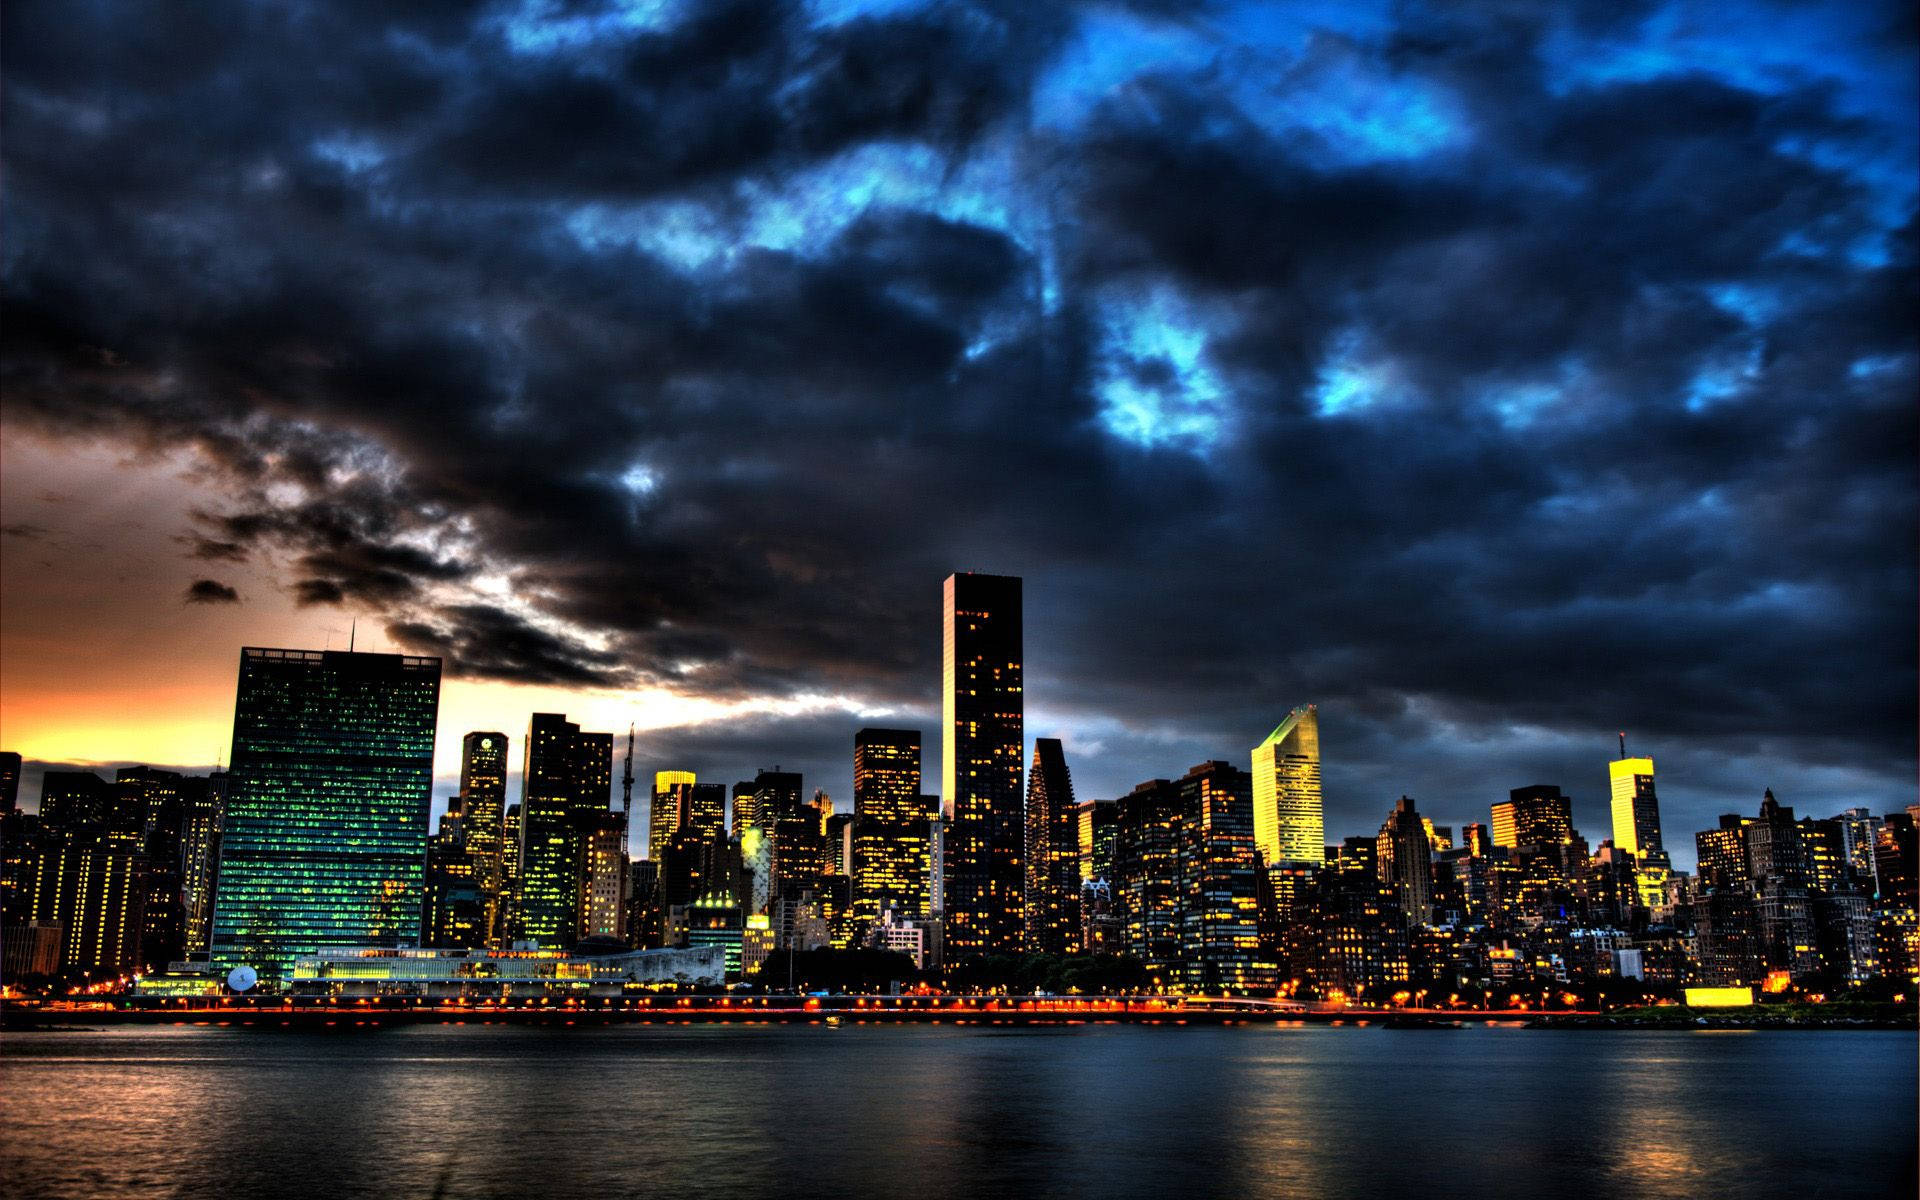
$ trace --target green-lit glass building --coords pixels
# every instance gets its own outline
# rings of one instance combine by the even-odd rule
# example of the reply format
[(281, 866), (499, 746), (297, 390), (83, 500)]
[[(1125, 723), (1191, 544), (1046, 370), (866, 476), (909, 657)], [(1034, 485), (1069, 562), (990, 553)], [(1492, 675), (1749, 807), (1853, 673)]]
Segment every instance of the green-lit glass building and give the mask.
[(246, 963), (270, 981), (289, 973), (294, 960), (323, 946), (366, 947), (417, 944), (422, 932), (424, 876), (441, 662), (433, 657), (252, 648), (242, 649), (225, 815), (214, 905), (211, 957), (220, 970)]

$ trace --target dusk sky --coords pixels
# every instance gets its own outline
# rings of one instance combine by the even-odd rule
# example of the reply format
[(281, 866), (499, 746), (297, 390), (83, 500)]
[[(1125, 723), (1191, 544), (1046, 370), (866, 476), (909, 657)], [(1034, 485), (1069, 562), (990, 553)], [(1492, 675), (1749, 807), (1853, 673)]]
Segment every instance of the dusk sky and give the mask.
[(1693, 831), (1773, 790), (1803, 814), (1913, 803), (1916, 759), (1916, 54), (1912, 3), (1239, 4), (407, 3), (8, 4), (4, 34), (4, 321), (0, 323), (0, 747), (45, 765), (147, 763), (203, 770), (227, 752), (241, 645), (411, 650), (445, 657), (436, 798), (452, 790), (461, 732), (500, 728), (519, 741), (534, 710), (639, 737), (635, 772), (682, 767), (726, 783), (778, 763), (847, 801), (853, 732), (863, 724), (919, 726), (937, 788), (941, 580), (958, 568), (1026, 578), (1027, 736), (1060, 736), (1082, 800), (1247, 752), (1297, 703), (1321, 706), (1329, 837), (1372, 832), (1402, 792), (1440, 823), (1480, 822), (1512, 786), (1560, 783), (1591, 843), (1611, 835), (1603, 800), (1617, 730), (1656, 761), (1668, 846), (1691, 867)]

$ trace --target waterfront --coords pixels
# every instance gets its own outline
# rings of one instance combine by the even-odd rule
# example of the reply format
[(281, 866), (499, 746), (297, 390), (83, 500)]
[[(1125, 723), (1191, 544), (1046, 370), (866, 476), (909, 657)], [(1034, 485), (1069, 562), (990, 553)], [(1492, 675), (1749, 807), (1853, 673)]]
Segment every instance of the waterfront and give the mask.
[(319, 1193), (326, 1196), (595, 1197), (671, 1195), (950, 1196), (1571, 1196), (1858, 1197), (1913, 1194), (1916, 1039), (1910, 1033), (1431, 1030), (1273, 1026), (1180, 1029), (1090, 1025), (1047, 1030), (808, 1025), (623, 1027), (590, 1030), (428, 1025), (334, 1034), (168, 1027), (9, 1036), (0, 1057), (0, 1176), (10, 1197)]

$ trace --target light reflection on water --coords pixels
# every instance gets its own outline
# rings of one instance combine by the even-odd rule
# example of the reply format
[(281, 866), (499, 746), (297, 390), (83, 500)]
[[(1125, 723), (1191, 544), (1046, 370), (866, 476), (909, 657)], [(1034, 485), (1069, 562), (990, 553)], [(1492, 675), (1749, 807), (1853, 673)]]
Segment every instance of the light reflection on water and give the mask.
[(1674, 1031), (1399, 1030), (1313, 1027), (992, 1029), (944, 1027), (634, 1027), (561, 1031), (508, 1027), (413, 1027), (331, 1034), (186, 1027), (10, 1036), (0, 1051), (0, 1194), (10, 1196), (259, 1195), (504, 1197), (774, 1195), (915, 1197), (1070, 1196), (1550, 1196), (1745, 1197), (1913, 1195), (1916, 1039), (1907, 1033), (1781, 1032), (1726, 1039)]

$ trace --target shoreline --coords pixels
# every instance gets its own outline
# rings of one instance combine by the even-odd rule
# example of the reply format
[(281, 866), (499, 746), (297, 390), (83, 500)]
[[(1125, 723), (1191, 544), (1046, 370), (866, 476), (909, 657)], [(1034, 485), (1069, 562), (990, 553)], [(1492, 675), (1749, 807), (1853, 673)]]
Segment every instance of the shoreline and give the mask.
[(846, 996), (795, 998), (689, 998), (644, 1006), (344, 1004), (330, 1005), (167, 1007), (49, 1007), (13, 1003), (0, 1010), (0, 1029), (10, 1033), (92, 1030), (146, 1026), (342, 1031), (418, 1025), (517, 1025), (553, 1028), (600, 1028), (628, 1025), (940, 1025), (1042, 1028), (1096, 1024), (1160, 1026), (1318, 1025), (1442, 1031), (1475, 1025), (1572, 1030), (1870, 1030), (1920, 1033), (1913, 1009), (1891, 1005), (1826, 1014), (1793, 1005), (1793, 1011), (1697, 1010), (1674, 1007), (1598, 1012), (1313, 1009), (1111, 1001), (1069, 1005), (1029, 1000), (898, 1004), (882, 998)]

